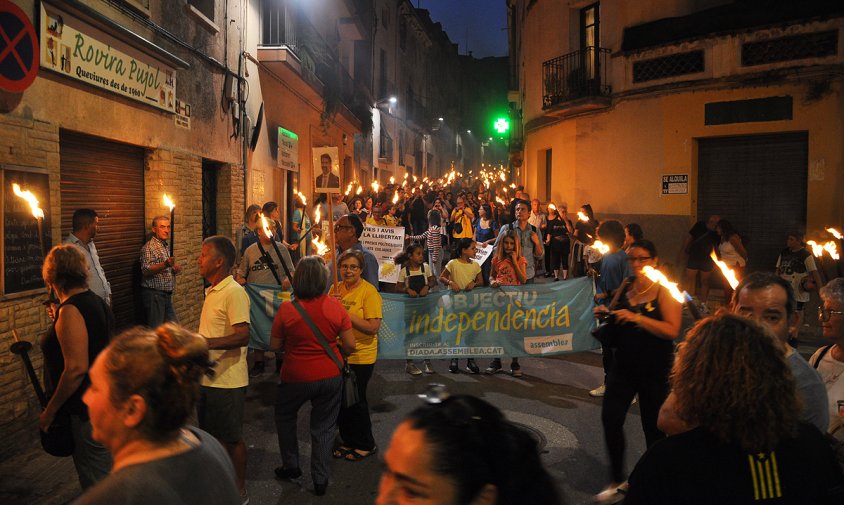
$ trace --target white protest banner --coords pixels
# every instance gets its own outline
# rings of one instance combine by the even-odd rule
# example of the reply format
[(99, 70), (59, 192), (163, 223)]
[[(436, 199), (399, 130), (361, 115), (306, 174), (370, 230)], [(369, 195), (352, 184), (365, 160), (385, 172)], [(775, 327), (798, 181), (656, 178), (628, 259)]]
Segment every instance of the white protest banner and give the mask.
[(374, 254), (379, 263), (379, 281), (389, 283), (396, 283), (398, 279), (399, 271), (394, 262), (393, 258), (404, 249), (404, 245), (405, 227), (377, 226), (366, 224), (363, 232), (360, 238), (361, 243)]
[(482, 265), (492, 253), (494, 246), (492, 244), (484, 246), (477, 245), (476, 253), (473, 259), (478, 263)]

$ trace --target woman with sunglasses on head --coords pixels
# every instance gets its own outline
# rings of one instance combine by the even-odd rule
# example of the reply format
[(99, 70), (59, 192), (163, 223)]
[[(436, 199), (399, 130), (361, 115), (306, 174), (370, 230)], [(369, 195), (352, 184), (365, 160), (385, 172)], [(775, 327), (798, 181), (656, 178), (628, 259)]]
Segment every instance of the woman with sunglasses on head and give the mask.
[(826, 385), (828, 395), (830, 423), (827, 431), (839, 440), (844, 440), (844, 278), (836, 278), (825, 285), (820, 291), (822, 305), (819, 309), (818, 318), (822, 328), (823, 339), (831, 343), (817, 350), (809, 361), (818, 371)]
[(633, 280), (626, 279), (616, 291), (610, 309), (606, 306), (599, 306), (594, 309), (596, 317), (609, 319), (615, 327), (613, 341), (607, 344), (616, 350), (607, 375), (601, 416), (610, 465), (610, 484), (593, 498), (596, 502), (607, 504), (621, 501), (626, 487), (624, 465), (625, 438), (623, 429), (626, 414), (634, 398), (638, 393), (642, 425), (648, 446), (663, 438), (664, 434), (657, 428), (657, 419), (660, 407), (668, 395), (668, 377), (673, 361), (674, 341), (679, 335), (681, 323), (682, 305), (671, 296), (668, 289), (645, 276), (645, 267), (657, 268), (658, 263), (657, 252), (653, 242), (642, 240), (631, 244), (628, 261), (634, 274)]
[(375, 453), (377, 449), (373, 435), (370, 414), (366, 394), (367, 385), (372, 375), (377, 355), (378, 340), (377, 336), (382, 320), (382, 299), (375, 287), (361, 277), (364, 264), (364, 256), (360, 251), (348, 249), (338, 257), (338, 268), (341, 279), (341, 283), (332, 285), (330, 294), (339, 299), (349, 314), (355, 339), (355, 351), (348, 356), (349, 367), (355, 372), (357, 379), (357, 387), (360, 401), (349, 407), (340, 409), (338, 420), (339, 431), (342, 443), (335, 448), (333, 454), (334, 458), (352, 461), (358, 461)]
[(463, 395), (448, 397), (441, 386), (434, 386), (436, 391), (427, 397), (429, 403), (411, 412), (394, 432), (389, 448), (386, 452), (376, 505), (426, 504), (431, 505), (557, 505), (563, 503), (550, 475), (542, 464), (536, 441), (524, 430), (507, 421), (496, 407), (475, 397)]

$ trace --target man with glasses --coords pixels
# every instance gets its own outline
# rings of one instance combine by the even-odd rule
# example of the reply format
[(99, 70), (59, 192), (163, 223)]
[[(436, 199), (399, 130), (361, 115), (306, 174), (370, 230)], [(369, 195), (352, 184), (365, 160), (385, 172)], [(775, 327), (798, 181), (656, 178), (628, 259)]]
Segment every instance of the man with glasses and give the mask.
[(351, 249), (360, 251), (364, 257), (364, 268), (362, 274), (363, 279), (370, 283), (378, 290), (379, 284), (378, 278), (379, 268), (378, 262), (374, 254), (370, 251), (361, 243), (359, 239), (363, 232), (364, 226), (356, 214), (348, 214), (341, 217), (334, 225), (335, 241), (338, 248), (338, 252), (342, 252)]
[(831, 343), (817, 350), (809, 361), (817, 370), (825, 383), (828, 395), (828, 420), (827, 431), (839, 440), (844, 440), (844, 278), (835, 278), (820, 289), (820, 296), (823, 304), (819, 309), (818, 317), (821, 324), (823, 338)]

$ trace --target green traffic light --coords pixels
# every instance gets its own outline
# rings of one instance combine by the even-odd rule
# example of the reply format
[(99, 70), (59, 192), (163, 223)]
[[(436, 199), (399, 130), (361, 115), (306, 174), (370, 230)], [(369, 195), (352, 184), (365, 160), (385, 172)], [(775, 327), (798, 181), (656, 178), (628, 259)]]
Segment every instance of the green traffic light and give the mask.
[(501, 117), (496, 119), (493, 126), (496, 132), (500, 134), (503, 134), (509, 131), (510, 125), (509, 121), (505, 118)]

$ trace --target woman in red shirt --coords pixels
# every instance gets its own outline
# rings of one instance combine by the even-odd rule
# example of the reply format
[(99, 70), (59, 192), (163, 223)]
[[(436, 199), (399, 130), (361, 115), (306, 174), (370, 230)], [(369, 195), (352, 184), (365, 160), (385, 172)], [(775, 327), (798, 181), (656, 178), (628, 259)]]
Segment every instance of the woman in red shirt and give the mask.
[(342, 361), (341, 351), (347, 355), (355, 350), (355, 342), (350, 317), (340, 302), (325, 294), (329, 274), (321, 258), (313, 255), (302, 259), (295, 270), (292, 286), (295, 298), (323, 335), (314, 335), (303, 317), (290, 301), (282, 303), (275, 317), (271, 332), (271, 349), (276, 350), (283, 349), (285, 358), (281, 369), (277, 401), (275, 407), (275, 418), (283, 466), (275, 469), (276, 476), (283, 479), (295, 479), (301, 476), (296, 425), (298, 411), (306, 401), (311, 401), (311, 471), (316, 495), (325, 494), (331, 470), (331, 454), (341, 402), (342, 380), (340, 370), (318, 339), (326, 339), (331, 351)]

